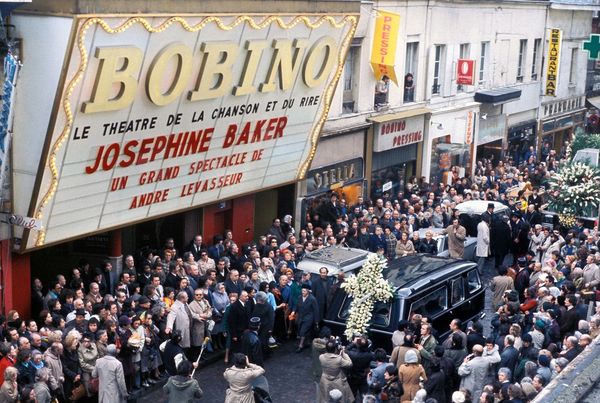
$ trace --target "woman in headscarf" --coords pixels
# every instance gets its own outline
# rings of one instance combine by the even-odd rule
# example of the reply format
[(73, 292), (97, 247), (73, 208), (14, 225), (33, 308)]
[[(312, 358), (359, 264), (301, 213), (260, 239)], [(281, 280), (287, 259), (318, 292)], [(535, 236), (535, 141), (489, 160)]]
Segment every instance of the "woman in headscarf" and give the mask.
[(399, 367), (399, 375), (398, 379), (403, 386), (404, 392), (400, 401), (412, 401), (420, 387), (419, 385), (420, 379), (427, 380), (424, 368), (418, 363), (417, 352), (410, 350), (405, 353), (405, 363)]

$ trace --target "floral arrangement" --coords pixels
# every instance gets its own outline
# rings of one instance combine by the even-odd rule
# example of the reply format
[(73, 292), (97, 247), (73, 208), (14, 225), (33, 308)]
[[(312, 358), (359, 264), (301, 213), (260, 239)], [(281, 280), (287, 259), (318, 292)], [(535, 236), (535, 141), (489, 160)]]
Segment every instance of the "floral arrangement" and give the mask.
[(356, 334), (365, 334), (370, 323), (375, 302), (380, 301), (386, 301), (393, 297), (393, 292), (391, 284), (383, 278), (382, 271), (387, 265), (386, 259), (374, 253), (369, 254), (366, 262), (357, 275), (351, 275), (341, 286), (349, 296), (353, 298), (350, 308), (349, 315), (346, 325), (345, 335), (350, 339)]
[(591, 208), (598, 208), (600, 201), (600, 171), (596, 168), (590, 166), (581, 162), (563, 164), (558, 171), (552, 175), (549, 181), (550, 193), (550, 208), (557, 212), (562, 224), (568, 227), (574, 225), (575, 216), (585, 215), (585, 212)]

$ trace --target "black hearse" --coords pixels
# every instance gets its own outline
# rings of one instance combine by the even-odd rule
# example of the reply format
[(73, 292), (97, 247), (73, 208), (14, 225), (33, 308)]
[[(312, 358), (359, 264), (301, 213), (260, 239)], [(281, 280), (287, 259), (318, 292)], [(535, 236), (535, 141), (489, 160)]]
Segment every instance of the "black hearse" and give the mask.
[[(480, 317), (484, 309), (485, 297), (485, 288), (478, 273), (476, 264), (472, 262), (428, 255), (404, 256), (389, 263), (383, 274), (394, 288), (394, 297), (390, 301), (376, 303), (369, 331), (369, 335), (375, 346), (384, 348), (390, 352), (392, 347), (391, 340), (392, 333), (396, 330), (400, 319), (409, 320), (413, 314), (420, 314), (429, 318), (442, 340), (449, 334), (449, 325), (452, 319), (459, 318), (465, 323)], [(343, 334), (352, 299), (341, 289), (334, 297), (326, 315), (325, 324), (332, 328), (335, 334)]]

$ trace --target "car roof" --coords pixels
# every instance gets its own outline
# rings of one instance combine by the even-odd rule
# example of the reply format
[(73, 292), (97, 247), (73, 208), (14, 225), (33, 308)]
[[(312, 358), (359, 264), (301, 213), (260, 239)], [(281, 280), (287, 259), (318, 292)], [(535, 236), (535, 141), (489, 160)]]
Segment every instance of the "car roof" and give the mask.
[(398, 289), (407, 288), (418, 283), (426, 278), (433, 280), (447, 275), (466, 264), (475, 267), (474, 263), (464, 261), (445, 257), (441, 257), (430, 255), (415, 255), (400, 258), (390, 262), (383, 272), (383, 277), (391, 283), (393, 287)]
[(499, 202), (494, 201), (476, 200), (472, 200), (457, 204), (456, 208), (460, 213), (473, 214), (480, 214), (484, 213), (487, 209), (488, 204), (493, 203), (494, 205), (494, 213), (497, 213), (501, 211), (508, 210), (507, 206)]
[(332, 246), (305, 253), (306, 254), (299, 264), (297, 269), (313, 273), (319, 273), (320, 267), (327, 267), (330, 275), (335, 275), (341, 271), (347, 272), (355, 269), (361, 267), (366, 259), (369, 252), (364, 250), (359, 249), (335, 246)]

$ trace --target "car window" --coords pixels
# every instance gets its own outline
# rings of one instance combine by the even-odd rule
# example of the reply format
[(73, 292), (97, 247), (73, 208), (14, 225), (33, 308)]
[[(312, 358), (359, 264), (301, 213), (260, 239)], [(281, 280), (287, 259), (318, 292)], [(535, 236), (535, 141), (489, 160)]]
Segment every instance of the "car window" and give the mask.
[(452, 306), (453, 306), (464, 300), (465, 296), (464, 295), (464, 285), (462, 277), (458, 277), (460, 278), (453, 279), (451, 282), (451, 302)]
[[(389, 325), (390, 321), (392, 306), (393, 299), (386, 302), (376, 302), (372, 314), (371, 325), (386, 327)], [(352, 301), (352, 297), (346, 297), (338, 315), (339, 319), (347, 320), (349, 316), (350, 306)]]
[(421, 316), (433, 317), (447, 309), (447, 287), (441, 287), (416, 300), (411, 304), (409, 317), (416, 313), (423, 315)]
[(478, 274), (476, 270), (472, 270), (467, 273), (468, 289), (469, 293), (472, 293), (476, 291), (481, 288), (481, 282)]

